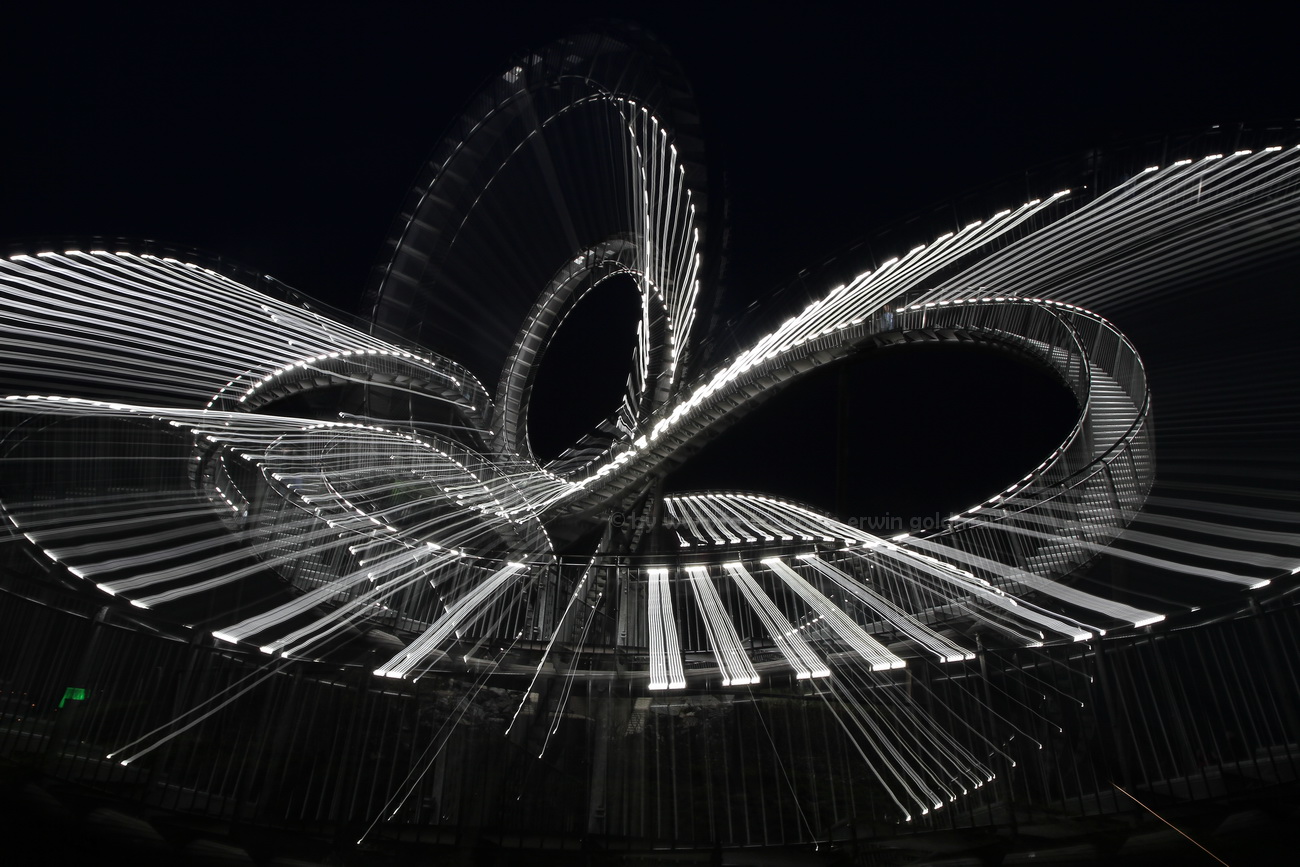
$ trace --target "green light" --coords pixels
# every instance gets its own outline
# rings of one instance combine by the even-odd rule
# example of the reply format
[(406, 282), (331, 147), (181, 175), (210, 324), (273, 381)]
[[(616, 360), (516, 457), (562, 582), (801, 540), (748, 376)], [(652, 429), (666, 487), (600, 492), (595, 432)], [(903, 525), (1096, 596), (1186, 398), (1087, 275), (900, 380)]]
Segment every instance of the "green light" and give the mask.
[(87, 691), (83, 688), (73, 687), (67, 687), (61, 700), (58, 707), (62, 709), (68, 700), (78, 701), (85, 700)]

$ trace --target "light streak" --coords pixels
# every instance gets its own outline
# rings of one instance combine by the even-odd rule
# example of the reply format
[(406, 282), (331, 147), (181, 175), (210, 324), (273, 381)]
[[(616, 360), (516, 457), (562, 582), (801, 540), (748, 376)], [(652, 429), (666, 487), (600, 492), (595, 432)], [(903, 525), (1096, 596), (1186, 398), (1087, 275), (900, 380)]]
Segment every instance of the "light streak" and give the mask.
[(706, 569), (702, 567), (692, 566), (686, 569), (688, 578), (704, 620), (705, 626), (716, 657), (723, 672), (723, 686), (757, 684), (760, 679), (744, 650), (743, 643), (728, 614)]
[(830, 670), (804, 638), (761, 588), (742, 563), (728, 562), (722, 565), (763, 623), (770, 637), (788, 663), (795, 671), (798, 679), (823, 678), (830, 676)]
[(492, 595), (503, 587), (525, 568), (521, 563), (508, 563), (454, 602), (448, 609), (445, 615), (433, 624), (404, 650), (374, 671), (376, 675), (393, 678), (402, 678), (407, 676), (444, 642), (448, 639), (459, 626), (473, 622), (485, 613), (482, 604)]
[(652, 568), (646, 571), (647, 578), (649, 631), (650, 645), (650, 690), (685, 689), (685, 676), (673, 611), (671, 590), (667, 568)]
[(1124, 794), (1156, 818), (1214, 859), (1225, 867), (1229, 867), (1225, 861), (1160, 815), (1119, 785), (1111, 783), (1117, 790)]
[[(43, 252), (0, 259), (0, 371), (14, 393), (3, 396), (4, 468), (37, 480), (76, 481), (54, 504), (45, 490), (0, 490), (0, 516), (67, 584), (76, 580), (145, 611), (172, 612), (258, 578), (283, 577), (291, 589), (256, 608), (203, 621), (216, 641), (297, 659), (376, 619), (400, 623), (411, 641), (374, 674), (399, 679), (470, 663), (487, 640), (533, 628), (528, 689), (505, 731), (509, 734), (559, 641), (569, 641), (586, 592), (591, 599), (556, 703), (554, 734), (584, 665), (609, 649), (649, 662), (626, 675), (658, 690), (686, 688), (685, 659), (706, 676), (702, 650), (711, 650), (723, 687), (758, 683), (752, 642), (768, 637), (798, 679), (823, 679), (832, 710), (910, 819), (979, 786), (986, 769), (892, 689), (910, 647), (956, 666), (974, 657), (948, 625), (1029, 647), (1160, 624), (1165, 614), (1087, 592), (1065, 581), (1097, 555), (1255, 590), (1296, 571), (1294, 511), (1243, 485), (1196, 483), (1231, 503), (1156, 495), (1150, 391), (1138, 350), (1108, 318), (1169, 301), (1184, 278), (1274, 256), (1276, 227), (1294, 223), (1300, 154), (1272, 146), (1153, 166), (1091, 199), (1063, 190), (966, 224), (836, 285), (729, 358), (701, 370), (695, 323), (702, 288), (702, 198), (666, 116), (640, 99), (592, 85), (589, 93), (535, 123), (540, 142), (577, 109), (603, 112), (620, 198), (602, 243), (572, 241), (561, 269), (543, 276), (539, 295), (505, 360), (495, 394), (451, 358), (384, 340), (277, 296), (270, 278), (235, 278), (175, 259), (118, 250)], [(646, 490), (731, 417), (819, 366), (898, 339), (971, 334), (1029, 356), (1063, 379), (1079, 404), (1079, 420), (1062, 443), (1024, 476), (932, 529), (881, 537), (805, 507), (758, 494), (707, 492), (662, 497), (682, 549), (680, 558), (607, 565), (620, 543), (607, 536), (557, 619), (532, 607), (560, 585), (549, 531), (645, 496), (647, 516), (658, 501)], [(604, 430), (543, 467), (527, 446), (528, 390), (548, 339), (586, 292), (615, 276), (636, 283), (642, 308), (624, 398)], [(1265, 391), (1231, 388), (1167, 416), (1166, 442), (1196, 444), (1201, 433), (1262, 429), (1279, 417), (1252, 406)], [(403, 280), (420, 286), (426, 217), (452, 167), (421, 189), (376, 302)], [(331, 388), (365, 389), (367, 410), (324, 420), (273, 414), (291, 395)], [(615, 578), (621, 633), (611, 648), (588, 645), (604, 592), (590, 577), (596, 563), (646, 584)], [(118, 492), (89, 470), (133, 461), (158, 477)], [(438, 423), (369, 410), (372, 393), (438, 409)], [(82, 455), (40, 451), (66, 434), (103, 438)], [(212, 698), (191, 711), (198, 715), (130, 760), (210, 717)], [(717, 575), (728, 577), (749, 609), (723, 601)], [(522, 87), (531, 73), (517, 66), (502, 81)], [(744, 564), (762, 562), (770, 595)], [(473, 160), (480, 149), (458, 146), (449, 160)]]
[(832, 630), (866, 661), (871, 670), (885, 670), (905, 667), (906, 663), (868, 634), (829, 599), (823, 595), (794, 570), (778, 558), (766, 558), (761, 562), (774, 572), (822, 617), (828, 622)]

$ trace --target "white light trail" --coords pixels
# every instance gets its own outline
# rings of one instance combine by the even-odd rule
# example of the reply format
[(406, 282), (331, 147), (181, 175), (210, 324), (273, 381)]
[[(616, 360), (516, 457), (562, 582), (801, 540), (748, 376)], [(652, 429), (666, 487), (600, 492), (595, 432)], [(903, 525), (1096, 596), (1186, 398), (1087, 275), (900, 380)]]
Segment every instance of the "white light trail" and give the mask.
[(842, 590), (850, 595), (944, 662), (954, 662), (975, 658), (973, 654), (928, 627), (917, 619), (840, 569), (812, 554), (802, 555), (798, 558), (829, 578)]
[(731, 620), (706, 569), (698, 566), (688, 566), (686, 571), (700, 611), (703, 617), (707, 633), (722, 672), (724, 686), (757, 684), (760, 679), (744, 650), (743, 642)]
[(672, 593), (668, 570), (664, 568), (652, 568), (646, 571), (647, 580), (650, 651), (650, 681), (649, 686), (650, 690), (681, 689), (686, 687), (683, 663), (672, 604)]
[(722, 564), (765, 626), (771, 639), (786, 660), (795, 671), (797, 679), (830, 677), (830, 670), (797, 630), (758, 584), (741, 562), (727, 562)]
[(393, 678), (407, 677), (444, 643), (458, 627), (467, 626), (486, 613), (482, 603), (526, 569), (523, 563), (507, 563), (452, 604), (444, 615), (406, 648), (376, 670), (375, 675)]
[(871, 670), (878, 671), (905, 667), (906, 663), (871, 636), (829, 599), (822, 594), (786, 563), (777, 558), (765, 558), (761, 562), (776, 574), (823, 618), (834, 632), (866, 661)]

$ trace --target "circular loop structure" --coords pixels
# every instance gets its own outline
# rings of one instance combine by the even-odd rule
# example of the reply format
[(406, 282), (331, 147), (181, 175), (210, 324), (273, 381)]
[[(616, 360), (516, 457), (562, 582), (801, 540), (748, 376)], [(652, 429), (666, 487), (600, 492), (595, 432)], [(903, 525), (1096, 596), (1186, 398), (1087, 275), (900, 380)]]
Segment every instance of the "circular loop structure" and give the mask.
[[(158, 789), (164, 801), (207, 785), (214, 813), (245, 797), (268, 825), (290, 814), (339, 825), (382, 817), (421, 829), (473, 823), (508, 804), (512, 830), (551, 826), (656, 842), (749, 844), (770, 796), (785, 809), (772, 840), (826, 841), (865, 816), (932, 828), (941, 809), (994, 813), (1013, 784), (1046, 803), (1091, 800), (1099, 813), (1119, 809), (1094, 784), (1109, 759), (1136, 780), (1129, 751), (1095, 757), (1091, 746), (1034, 761), (1072, 783), (998, 778), (1076, 724), (1080, 743), (1100, 742), (1114, 718), (1136, 731), (1140, 716), (1093, 697), (1107, 677), (1130, 678), (1152, 646), (1191, 654), (1221, 640), (1214, 625), (1158, 632), (1167, 618), (1192, 627), (1205, 611), (1275, 610), (1295, 622), (1285, 594), (1300, 566), (1294, 499), (1264, 478), (1240, 480), (1220, 433), (1237, 432), (1261, 468), (1289, 459), (1296, 418), (1268, 406), (1295, 383), (1254, 392), (1246, 363), (1186, 375), (1185, 347), (1142, 321), (1143, 308), (1205, 301), (1192, 290), (1238, 266), (1249, 276), (1294, 267), (1300, 149), (1275, 146), (1148, 168), (1105, 190), (1059, 191), (945, 233), (885, 263), (847, 262), (798, 313), (743, 338), (745, 349), (723, 360), (705, 353), (720, 254), (689, 91), (667, 53), (638, 33), (617, 32), (567, 39), (522, 58), (484, 88), (435, 151), (396, 222), (358, 328), (201, 265), (126, 249), (34, 250), (0, 259), (0, 418), (0, 517), (7, 533), (2, 612), (30, 620), (30, 671), (5, 670), (6, 683), (75, 677), (114, 697), (84, 725), (7, 715), (0, 737), (16, 753), (89, 731), (69, 765), (87, 778)], [(673, 471), (751, 409), (827, 366), (872, 352), (931, 342), (990, 346), (1026, 359), (1062, 382), (1078, 406), (1077, 423), (1035, 467), (926, 531), (877, 533), (772, 491), (665, 492)], [(578, 303), (617, 277), (636, 281), (641, 311), (624, 401), (599, 429), (544, 465), (527, 438), (533, 386), (554, 334)], [(370, 793), (364, 807), (345, 806), (340, 783), (293, 771), (324, 759), (306, 733), (320, 718), (340, 740), (347, 785)], [(736, 820), (668, 832), (660, 817), (712, 799), (715, 786), (735, 795)], [(1236, 696), (1269, 752), (1295, 765), (1292, 722)], [(280, 783), (255, 766), (221, 784), (213, 762), (238, 763), (273, 740), (284, 745)], [(1171, 470), (1157, 473), (1150, 371), (1167, 391)], [(480, 802), (450, 794), (451, 778), (472, 778), (477, 761), (494, 787)], [(160, 701), (175, 671), (207, 667), (212, 683), (183, 678), (185, 700)], [(75, 660), (49, 650), (69, 623), (86, 629)], [(1178, 789), (1182, 763), (1140, 771), (1152, 788)], [(204, 753), (185, 733), (222, 726), (220, 747)], [(587, 809), (570, 823), (550, 793), (569, 793)], [(535, 772), (546, 780), (521, 807), (512, 787)], [(1273, 643), (1232, 633), (1241, 659)], [(758, 460), (780, 462), (790, 444), (775, 441)], [(131, 668), (158, 672), (158, 687), (132, 680)], [(141, 783), (134, 762), (167, 770)], [(1124, 661), (1112, 674), (1103, 647)]]

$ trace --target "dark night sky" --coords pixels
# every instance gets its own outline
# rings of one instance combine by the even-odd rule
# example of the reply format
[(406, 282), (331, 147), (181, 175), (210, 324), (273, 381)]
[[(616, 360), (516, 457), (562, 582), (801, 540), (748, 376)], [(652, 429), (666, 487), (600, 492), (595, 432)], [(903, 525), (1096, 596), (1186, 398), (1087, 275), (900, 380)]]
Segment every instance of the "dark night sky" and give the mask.
[[(224, 254), (345, 309), (353, 308), (404, 192), (437, 138), (477, 87), (516, 54), (605, 15), (639, 20), (669, 46), (694, 84), (709, 144), (724, 168), (732, 216), (729, 300), (736, 308), (856, 238), (908, 214), (1038, 163), (1149, 132), (1196, 129), (1220, 122), (1286, 120), (1300, 114), (1289, 29), (1268, 18), (1264, 7), (1183, 4), (1140, 15), (1133, 5), (1094, 5), (907, 4), (906, 11), (863, 4), (850, 13), (802, 3), (781, 14), (732, 3), (561, 3), (561, 9), (495, 3), (478, 11), (441, 4), (123, 4), (104, 9), (6, 13), (0, 57), (7, 95), (0, 147), (0, 240), (97, 234), (163, 240)], [(1038, 446), (1018, 441), (1036, 416), (1001, 422), (972, 417), (975, 407), (953, 403), (975, 387), (950, 359), (934, 356), (855, 373), (854, 414), (875, 429), (858, 450), (897, 474), (879, 483), (885, 493), (851, 508), (924, 515), (943, 505), (907, 493), (929, 484), (979, 496)], [(955, 483), (956, 464), (925, 480), (903, 471), (971, 434), (1021, 451), (990, 468), (995, 479)], [(738, 486), (761, 438), (800, 436), (788, 426), (817, 392), (767, 411), (788, 428), (731, 440), (730, 459), (684, 483)], [(810, 418), (802, 450), (823, 461), (834, 448), (833, 424)], [(794, 469), (769, 481), (778, 488), (807, 471)], [(912, 427), (874, 422), (890, 416), (918, 419)], [(785, 490), (831, 507), (823, 493)], [(854, 485), (870, 486), (871, 472), (859, 469)], [(1042, 392), (1026, 379), (1024, 396)]]

